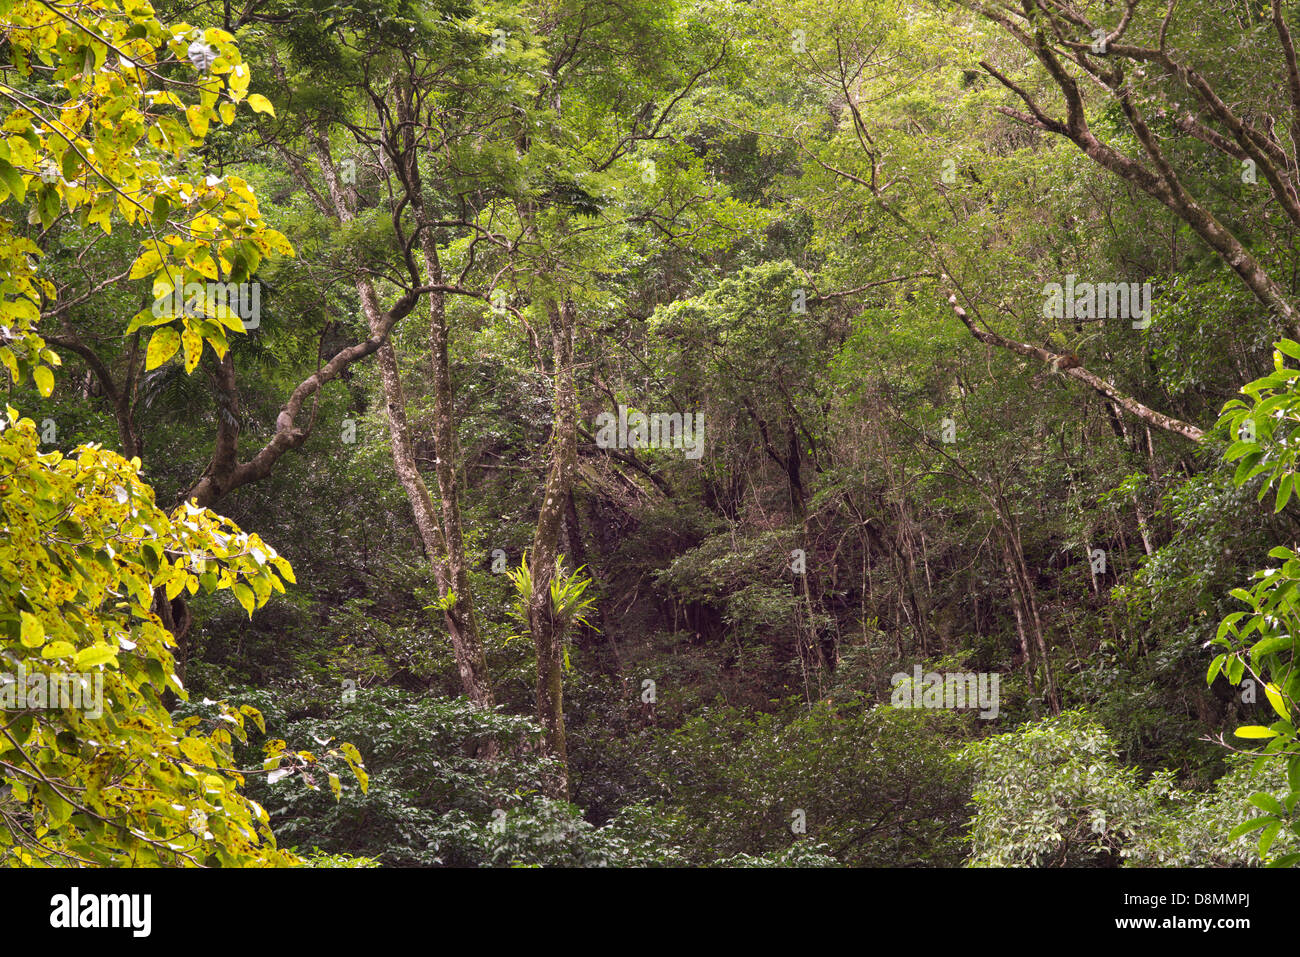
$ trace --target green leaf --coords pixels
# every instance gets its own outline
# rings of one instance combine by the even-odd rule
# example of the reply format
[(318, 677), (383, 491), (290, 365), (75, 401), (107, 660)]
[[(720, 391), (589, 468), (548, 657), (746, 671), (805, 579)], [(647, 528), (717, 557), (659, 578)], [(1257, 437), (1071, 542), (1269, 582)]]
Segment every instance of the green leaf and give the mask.
[(1293, 646), (1295, 639), (1289, 635), (1275, 635), (1261, 640), (1251, 647), (1250, 653), (1255, 659), (1287, 649)]
[(72, 181), (76, 179), (77, 174), (80, 170), (82, 166), (82, 161), (78, 151), (70, 146), (64, 153), (61, 160), (61, 171), (65, 180)]
[(1278, 817), (1284, 817), (1286, 812), (1279, 801), (1272, 795), (1265, 792), (1258, 792), (1250, 796), (1249, 803), (1271, 815)]
[(1232, 829), (1227, 836), (1227, 842), (1235, 841), (1243, 836), (1256, 830), (1275, 820), (1272, 816), (1261, 816), (1243, 822)]
[(20, 204), (25, 201), (26, 188), (21, 175), (7, 160), (0, 160), (0, 181)]
[(1262, 451), (1258, 449), (1250, 453), (1240, 460), (1234, 474), (1233, 480), (1235, 485), (1240, 486), (1244, 485), (1251, 471), (1259, 462), (1263, 455)]
[(1207, 684), (1212, 684), (1219, 673), (1227, 654), (1218, 654), (1212, 661), (1209, 667), (1207, 675)]
[(46, 785), (41, 785), (38, 792), (41, 801), (45, 807), (48, 815), (48, 823), (51, 828), (59, 828), (66, 822), (73, 812), (73, 806), (62, 798), (54, 789)]
[(1287, 338), (1283, 338), (1274, 344), (1277, 350), (1290, 358), (1300, 360), (1300, 344)]
[(1284, 508), (1292, 494), (1295, 478), (1294, 473), (1287, 472), (1280, 480), (1278, 486), (1278, 490), (1275, 507), (1275, 513), (1280, 511)]
[(19, 745), (25, 745), (30, 738), (35, 726), (35, 716), (31, 713), (24, 713), (14, 720), (9, 726), (10, 731)]
[(43, 228), (49, 228), (58, 216), (60, 205), (60, 197), (58, 192), (55, 188), (41, 189), (38, 210), (40, 220)]
[(1223, 457), (1226, 462), (1230, 462), (1251, 451), (1259, 448), (1258, 443), (1252, 442), (1248, 442), (1243, 440), (1236, 442), (1226, 450)]
[(1258, 846), (1261, 857), (1266, 856), (1277, 835), (1282, 823), (1281, 821), (1275, 821), (1265, 826), (1260, 835)]

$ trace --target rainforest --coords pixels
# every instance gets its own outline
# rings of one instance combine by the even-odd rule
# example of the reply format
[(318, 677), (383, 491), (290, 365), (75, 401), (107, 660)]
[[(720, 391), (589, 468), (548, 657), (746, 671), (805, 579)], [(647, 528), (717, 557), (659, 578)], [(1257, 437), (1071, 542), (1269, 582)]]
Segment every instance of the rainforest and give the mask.
[(1295, 45), (1300, 13), (1290, 0), (6, 0), (0, 0), (0, 859), (7, 867), (1284, 868), (1300, 863), (1297, 637), (1300, 632), (1300, 73)]

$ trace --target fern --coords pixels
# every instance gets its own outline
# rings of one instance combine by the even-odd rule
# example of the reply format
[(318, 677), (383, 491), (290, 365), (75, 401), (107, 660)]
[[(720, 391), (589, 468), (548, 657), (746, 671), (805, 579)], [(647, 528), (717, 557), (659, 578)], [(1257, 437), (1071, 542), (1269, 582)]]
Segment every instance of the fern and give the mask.
[[(564, 642), (564, 668), (570, 670), (568, 636), (573, 626), (578, 624), (595, 629), (586, 616), (595, 603), (595, 598), (583, 596), (592, 582), (590, 578), (582, 575), (585, 565), (579, 567), (570, 574), (564, 570), (564, 555), (558, 555), (555, 561), (555, 568), (549, 585), (551, 612)], [(522, 623), (527, 627), (534, 585), (526, 550), (518, 568), (506, 571), (516, 591), (513, 610)], [(509, 637), (507, 641), (522, 637), (521, 633)]]

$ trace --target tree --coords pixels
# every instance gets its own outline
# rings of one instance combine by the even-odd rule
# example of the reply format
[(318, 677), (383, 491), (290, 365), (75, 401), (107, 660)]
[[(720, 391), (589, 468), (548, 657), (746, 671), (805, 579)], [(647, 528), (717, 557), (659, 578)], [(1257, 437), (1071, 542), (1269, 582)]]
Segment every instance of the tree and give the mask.
[[(559, 565), (560, 532), (576, 481), (579, 402), (577, 379), (579, 319), (584, 309), (597, 307), (610, 299), (599, 278), (617, 262), (628, 230), (637, 217), (652, 218), (662, 195), (655, 158), (637, 155), (638, 149), (671, 138), (669, 122), (693, 89), (726, 61), (727, 41), (671, 4), (637, 10), (633, 17), (619, 4), (593, 0), (564, 5), (540, 19), (535, 42), (547, 61), (530, 110), (515, 121), (514, 144), (527, 154), (528, 183), (513, 202), (521, 233), (514, 259), (534, 317), (550, 331), (553, 422), (546, 452), (546, 474), (529, 556), (532, 587), (528, 618), (537, 660), (536, 703), (548, 750), (567, 771), (556, 787), (558, 796), (569, 796), (563, 705), (563, 653), (566, 632), (551, 599), (551, 585)], [(617, 196), (642, 208), (626, 215), (604, 210)], [(669, 224), (699, 202), (693, 197), (662, 220)]]
[[(170, 649), (176, 643), (154, 610), (156, 590), (168, 600), (198, 591), (229, 590), (249, 614), (294, 578), (289, 564), (263, 541), (189, 501), (168, 515), (139, 475), (140, 463), (93, 446), (42, 454), (36, 425), (8, 406), (0, 435), (0, 497), (4, 535), (0, 535), (0, 654), (6, 666), (0, 748), (0, 843), (17, 863), (128, 865), (287, 864), (295, 858), (276, 849), (265, 810), (238, 792), (244, 778), (231, 759), (232, 744), (259, 715), (255, 709), (225, 710), (209, 729), (196, 720), (174, 724), (164, 701), (168, 692), (185, 696)], [(2, 23), (22, 86), (1, 86), (0, 95), (12, 108), (3, 123), (0, 175), (5, 195), (29, 215), (3, 218), (6, 326), (0, 356), (16, 385), (29, 373), (42, 395), (51, 394), (58, 357), (41, 339), (38, 321), (54, 288), (37, 274), (38, 240), (47, 240), (53, 228), (110, 233), (114, 221), (141, 224), (151, 234), (127, 278), (151, 280), (156, 297), (198, 280), (246, 279), (267, 251), (290, 252), (284, 238), (261, 221), (252, 191), (237, 177), (192, 180), (179, 165), (216, 120), (228, 125), (246, 94), (250, 75), (228, 33), (160, 23), (147, 5), (88, 2), (70, 8), (26, 1), (8, 6)], [(152, 326), (145, 365), (152, 369), (183, 349), (187, 372), (199, 365), (206, 344), (220, 358), (228, 353), (227, 331), (243, 332), (243, 324), (222, 309), (213, 314), (201, 295), (180, 314), (140, 312), (126, 330)], [(279, 741), (260, 772), (283, 775), (321, 763), (311, 752), (288, 753)], [(347, 744), (331, 753), (352, 765), (365, 785), (359, 754)], [(271, 108), (257, 95), (247, 98), (254, 110)], [(180, 70), (198, 72), (198, 79), (173, 79)]]
[[(1271, 274), (1269, 263), (1250, 247), (1256, 224), (1226, 225), (1187, 174), (1179, 171), (1173, 150), (1191, 140), (1263, 177), (1273, 198), (1293, 226), (1300, 225), (1300, 203), (1297, 199), (1297, 145), (1288, 133), (1300, 128), (1300, 78), (1293, 39), (1280, 0), (1270, 0), (1268, 31), (1259, 30), (1265, 17), (1248, 6), (1218, 28), (1244, 31), (1253, 50), (1275, 69), (1269, 80), (1262, 72), (1250, 81), (1250, 101), (1260, 105), (1248, 115), (1229, 105), (1243, 92), (1221, 63), (1207, 63), (1199, 24), (1217, 13), (1213, 4), (1168, 4), (1163, 13), (1150, 7), (1139, 12), (1137, 0), (1126, 0), (1117, 20), (1095, 3), (1081, 10), (1057, 0), (994, 6), (973, 0), (962, 4), (998, 26), (1033, 56), (1063, 104), (1065, 117), (1055, 116), (1038, 96), (984, 59), (979, 66), (1022, 101), (1028, 113), (1003, 105), (1001, 111), (1029, 127), (1067, 138), (1095, 162), (1173, 211), (1231, 268), (1262, 304), (1273, 313), (1281, 331), (1300, 336), (1300, 317), (1284, 284)], [(1096, 135), (1080, 78), (1120, 111), (1135, 154)]]
[[(1221, 675), (1233, 686), (1246, 681), (1262, 689), (1275, 722), (1237, 727), (1235, 737), (1261, 743), (1252, 769), (1257, 776), (1265, 767), (1284, 768), (1288, 791), (1280, 798), (1264, 790), (1251, 795), (1248, 802), (1263, 813), (1246, 820), (1230, 832), (1228, 842), (1258, 830), (1258, 852), (1263, 859), (1276, 866), (1300, 865), (1300, 855), (1284, 840), (1281, 853), (1270, 853), (1283, 827), (1300, 836), (1300, 819), (1295, 812), (1300, 800), (1300, 740), (1292, 717), (1300, 700), (1300, 675), (1297, 671), (1297, 636), (1300, 632), (1300, 598), (1296, 597), (1300, 574), (1300, 557), (1294, 549), (1280, 544), (1269, 551), (1268, 557), (1279, 564), (1255, 572), (1253, 587), (1232, 589), (1231, 596), (1248, 606), (1248, 610), (1231, 612), (1219, 625), (1213, 644), (1224, 649), (1212, 659), (1207, 675), (1208, 684)], [(1237, 461), (1233, 482), (1240, 487), (1260, 478), (1257, 500), (1262, 501), (1273, 491), (1276, 513), (1284, 510), (1294, 491), (1297, 454), (1291, 446), (1300, 406), (1296, 385), (1300, 372), (1287, 361), (1300, 362), (1300, 343), (1285, 338), (1276, 344), (1274, 372), (1241, 388), (1248, 400), (1234, 399), (1225, 406), (1219, 425), (1224, 435), (1234, 439), (1224, 454), (1225, 462)]]
[[(349, 111), (335, 103), (299, 132), (319, 162), (325, 190), (317, 189), (303, 164), (295, 160), (290, 143), (277, 141), (278, 150), (321, 212), (346, 228), (357, 223), (355, 195), (341, 180), (328, 135), (332, 126), (340, 126), (369, 157), (393, 198), (388, 210), (366, 216), (366, 224), (387, 217), (389, 253), (407, 282), (394, 305), (382, 311), (375, 277), (383, 263), (357, 270), (353, 280), (360, 308), (376, 350), (394, 466), (408, 500), (439, 590), (439, 601), (466, 695), (478, 706), (492, 708), (493, 695), (474, 605), (460, 513), (454, 400), (449, 361), (450, 339), (445, 297), (454, 293), (487, 300), (487, 293), (466, 286), (466, 276), (475, 261), (472, 249), (461, 275), (449, 282), (444, 280), (437, 230), (451, 228), (499, 243), (505, 240), (458, 214), (438, 215), (426, 201), (422, 163), (436, 171), (440, 206), (465, 206), (468, 190), (485, 185), (472, 178), (453, 195), (456, 164), (444, 156), (460, 138), (483, 134), (482, 113), (489, 112), (485, 103), (463, 102), (460, 90), (466, 74), (481, 77), (482, 36), (466, 25), (450, 27), (429, 14), (403, 8), (375, 23), (368, 15), (338, 24), (339, 46), (361, 49), (341, 83), (335, 59), (313, 50), (302, 66), (311, 81), (344, 88), (355, 107)], [(417, 466), (397, 356), (389, 338), (394, 325), (422, 301), (428, 301), (438, 500), (436, 504)], [(410, 18), (410, 31), (395, 29)], [(462, 109), (443, 110), (451, 102)], [(464, 12), (454, 5), (448, 13)]]

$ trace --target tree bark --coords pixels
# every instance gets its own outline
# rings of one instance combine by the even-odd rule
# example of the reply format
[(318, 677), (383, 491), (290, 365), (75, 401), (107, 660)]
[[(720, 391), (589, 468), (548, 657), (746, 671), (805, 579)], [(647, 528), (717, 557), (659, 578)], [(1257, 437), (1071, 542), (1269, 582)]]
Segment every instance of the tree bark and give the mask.
[(955, 314), (977, 340), (1047, 364), (1064, 375), (1082, 382), (1107, 399), (1147, 423), (1197, 442), (1204, 438), (1204, 431), (1198, 427), (1151, 409), (1080, 365), (1068, 366), (1067, 357), (1001, 335), (977, 326), (965, 309), (958, 303), (956, 294), (950, 291), (947, 295), (948, 301)]
[[(454, 432), (449, 381), (443, 378), (444, 394), (435, 397), (435, 434), (442, 505), (441, 519), (416, 463), (395, 351), (387, 337), (385, 319), (370, 279), (359, 274), (355, 284), (372, 339), (383, 335), (383, 341), (376, 351), (387, 416), (393, 465), (413, 510), (415, 521), (443, 603), (443, 613), (463, 690), (474, 704), (490, 709), (495, 704), (473, 607), (473, 597), (463, 556), (463, 539), (457, 503), (451, 436)], [(345, 224), (353, 215), (322, 140), (317, 141), (322, 168), (335, 215)], [(441, 290), (429, 293), (434, 326), (441, 324), (442, 334), (435, 337), (434, 366), (447, 370), (445, 317)]]
[(566, 636), (563, 623), (556, 620), (550, 598), (550, 586), (555, 570), (561, 524), (576, 468), (577, 404), (574, 370), (575, 304), (567, 300), (549, 305), (554, 361), (554, 420), (550, 446), (550, 463), (530, 556), (530, 568), (533, 589), (528, 608), (529, 625), (535, 646), (537, 666), (536, 699), (538, 716), (543, 728), (546, 753), (559, 762), (558, 778), (553, 783), (553, 796), (569, 798), (566, 738), (563, 705), (563, 649)]

